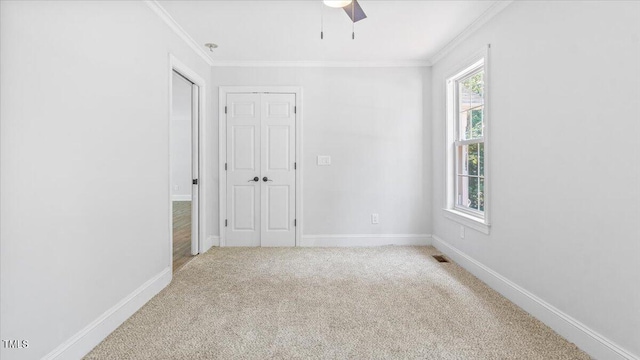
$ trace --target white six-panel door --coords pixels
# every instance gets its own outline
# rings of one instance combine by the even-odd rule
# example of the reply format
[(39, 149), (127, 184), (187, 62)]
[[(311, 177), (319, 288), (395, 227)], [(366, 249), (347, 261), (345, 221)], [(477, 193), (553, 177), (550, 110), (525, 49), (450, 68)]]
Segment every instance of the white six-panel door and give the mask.
[(227, 199), (226, 246), (295, 246), (295, 140), (295, 94), (227, 94), (226, 130), (227, 154)]
[(295, 216), (295, 133), (295, 94), (262, 94), (262, 116), (261, 147), (262, 181), (266, 176), (267, 182), (263, 181), (261, 205), (261, 246), (295, 246), (295, 230), (294, 226)]

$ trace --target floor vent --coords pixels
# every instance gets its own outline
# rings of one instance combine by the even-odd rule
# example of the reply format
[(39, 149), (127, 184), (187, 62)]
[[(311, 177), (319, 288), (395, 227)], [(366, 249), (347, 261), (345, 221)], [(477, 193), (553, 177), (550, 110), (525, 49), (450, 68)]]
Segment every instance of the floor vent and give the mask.
[(433, 259), (434, 257), (438, 262), (443, 263), (448, 263), (449, 261), (442, 255), (433, 255)]

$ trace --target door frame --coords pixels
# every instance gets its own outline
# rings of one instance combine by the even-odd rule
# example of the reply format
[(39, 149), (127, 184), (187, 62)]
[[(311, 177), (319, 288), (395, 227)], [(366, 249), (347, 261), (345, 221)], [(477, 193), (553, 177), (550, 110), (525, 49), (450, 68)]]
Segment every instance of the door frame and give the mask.
[[(206, 128), (206, 81), (189, 67), (175, 57), (173, 54), (169, 53), (168, 82), (169, 80), (168, 105), (169, 112), (168, 115), (168, 147), (169, 151), (168, 156), (169, 160), (168, 177), (169, 181), (168, 190), (169, 212), (169, 267), (173, 270), (173, 203), (171, 195), (172, 190), (171, 173), (171, 135), (172, 137), (171, 125), (173, 86), (173, 71), (177, 72), (197, 86), (199, 89), (197, 118), (196, 123), (198, 127), (197, 136), (198, 143), (197, 156), (197, 173), (198, 177), (197, 208), (197, 219), (198, 231), (192, 234), (192, 255), (196, 255), (207, 250), (205, 242), (206, 238), (206, 186), (207, 182), (205, 168), (206, 160), (205, 156), (207, 147), (205, 134)], [(193, 253), (195, 249), (196, 254)]]
[(296, 198), (295, 203), (296, 218), (295, 237), (295, 246), (300, 246), (303, 232), (303, 205), (302, 188), (303, 180), (302, 173), (304, 165), (302, 161), (303, 123), (303, 113), (302, 100), (303, 92), (302, 87), (298, 86), (220, 86), (218, 104), (219, 134), (219, 218), (220, 247), (226, 246), (226, 235), (225, 224), (227, 204), (226, 191), (227, 183), (225, 166), (226, 160), (226, 117), (225, 110), (227, 94), (236, 93), (265, 93), (288, 94), (295, 94), (296, 118), (296, 134), (295, 149), (296, 153), (295, 158), (296, 167), (295, 174), (295, 194)]

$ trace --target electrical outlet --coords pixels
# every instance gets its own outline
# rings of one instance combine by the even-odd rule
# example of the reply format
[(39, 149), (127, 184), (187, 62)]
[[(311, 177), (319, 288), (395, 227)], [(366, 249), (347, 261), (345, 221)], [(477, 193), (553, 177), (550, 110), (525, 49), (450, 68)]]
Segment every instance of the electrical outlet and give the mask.
[(174, 191), (176, 191), (180, 190), (180, 186), (178, 185), (174, 185), (173, 188)]
[(371, 214), (371, 223), (374, 224), (378, 224), (379, 222), (379, 214)]
[(460, 228), (460, 238), (464, 239), (465, 237), (465, 227), (461, 225)]
[(329, 156), (317, 156), (317, 165), (320, 166), (330, 166), (331, 164), (331, 157)]

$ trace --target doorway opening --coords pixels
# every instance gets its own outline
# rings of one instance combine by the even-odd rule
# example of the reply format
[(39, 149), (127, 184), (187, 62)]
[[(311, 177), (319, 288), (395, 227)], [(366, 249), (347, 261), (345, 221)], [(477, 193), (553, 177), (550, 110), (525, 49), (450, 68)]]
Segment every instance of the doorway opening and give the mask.
[(174, 272), (181, 268), (199, 252), (199, 185), (198, 181), (199, 167), (198, 159), (199, 151), (200, 87), (188, 77), (176, 69), (172, 69), (171, 80), (170, 150), (171, 221), (172, 247), (172, 267)]

